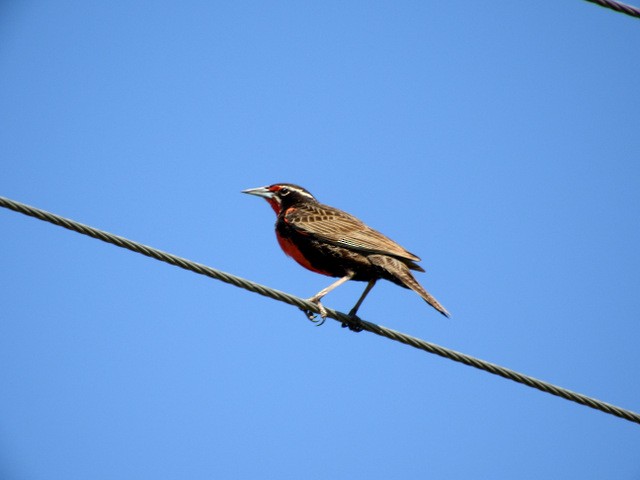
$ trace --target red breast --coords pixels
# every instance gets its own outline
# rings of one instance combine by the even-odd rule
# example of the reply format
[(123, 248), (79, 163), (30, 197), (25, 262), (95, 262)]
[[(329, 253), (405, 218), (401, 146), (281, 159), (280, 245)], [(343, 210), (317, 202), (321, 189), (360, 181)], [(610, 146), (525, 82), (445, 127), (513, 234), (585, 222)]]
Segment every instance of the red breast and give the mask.
[(305, 257), (300, 250), (292, 240), (288, 238), (282, 237), (276, 230), (276, 236), (279, 244), (281, 248), (286, 254), (292, 258), (299, 264), (305, 268), (311, 271), (325, 275), (332, 276), (326, 272), (314, 267)]

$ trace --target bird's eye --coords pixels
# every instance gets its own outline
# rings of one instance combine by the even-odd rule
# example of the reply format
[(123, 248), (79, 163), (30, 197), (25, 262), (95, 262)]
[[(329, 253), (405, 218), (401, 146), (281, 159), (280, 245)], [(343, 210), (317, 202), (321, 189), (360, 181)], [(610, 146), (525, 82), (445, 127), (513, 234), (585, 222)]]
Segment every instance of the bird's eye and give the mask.
[(279, 193), (283, 196), (285, 196), (289, 194), (290, 192), (290, 190), (286, 187), (282, 187), (279, 191)]

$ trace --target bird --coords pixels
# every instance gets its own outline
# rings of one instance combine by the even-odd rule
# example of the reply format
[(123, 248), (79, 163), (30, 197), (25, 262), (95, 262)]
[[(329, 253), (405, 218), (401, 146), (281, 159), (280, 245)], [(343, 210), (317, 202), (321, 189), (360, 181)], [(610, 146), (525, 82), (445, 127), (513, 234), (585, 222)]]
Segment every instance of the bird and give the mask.
[[(304, 268), (316, 273), (339, 278), (307, 300), (316, 305), (323, 322), (328, 313), (320, 300), (331, 291), (350, 280), (368, 282), (364, 291), (348, 315), (353, 319), (358, 319), (357, 312), (366, 297), (379, 279), (384, 279), (414, 291), (431, 306), (446, 317), (450, 317), (449, 312), (418, 283), (410, 271), (425, 271), (418, 263), (421, 259), (381, 233), (371, 228), (354, 216), (336, 208), (320, 203), (306, 188), (290, 183), (277, 183), (271, 185), (243, 190), (242, 193), (263, 197), (274, 211), (277, 217), (275, 225), (276, 238), (282, 250)], [(304, 311), (310, 320), (314, 320), (316, 313)], [(344, 327), (353, 325), (342, 323)]]

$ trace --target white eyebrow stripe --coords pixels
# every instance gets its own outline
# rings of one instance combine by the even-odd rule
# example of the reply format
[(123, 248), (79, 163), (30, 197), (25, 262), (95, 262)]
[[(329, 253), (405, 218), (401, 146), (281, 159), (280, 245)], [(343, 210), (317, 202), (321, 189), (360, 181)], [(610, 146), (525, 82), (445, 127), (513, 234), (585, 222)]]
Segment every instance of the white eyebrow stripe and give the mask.
[[(290, 191), (294, 191), (300, 195), (304, 196), (310, 199), (315, 199), (312, 194), (307, 191), (297, 187), (290, 185), (286, 185), (286, 186)], [(284, 184), (283, 187), (285, 186)]]

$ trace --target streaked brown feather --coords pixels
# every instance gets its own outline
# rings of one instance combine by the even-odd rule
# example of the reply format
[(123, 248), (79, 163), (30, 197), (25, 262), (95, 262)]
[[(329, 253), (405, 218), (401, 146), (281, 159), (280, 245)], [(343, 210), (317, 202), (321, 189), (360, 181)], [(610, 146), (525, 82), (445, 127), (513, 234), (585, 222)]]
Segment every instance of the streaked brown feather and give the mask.
[(355, 217), (336, 208), (317, 203), (309, 203), (289, 208), (284, 214), (284, 221), (303, 235), (309, 235), (327, 243), (369, 254), (379, 254), (388, 255), (400, 259), (411, 269), (419, 271), (425, 270), (415, 263), (421, 259), (405, 249), (398, 244), (381, 233), (371, 228)]
[(397, 279), (405, 286), (411, 289), (423, 298), (426, 302), (445, 316), (450, 317), (449, 312), (430, 294), (425, 290), (413, 276), (409, 270), (407, 265), (401, 261), (395, 258), (383, 255), (369, 255), (368, 258), (370, 262), (382, 268), (391, 274), (393, 278)]

